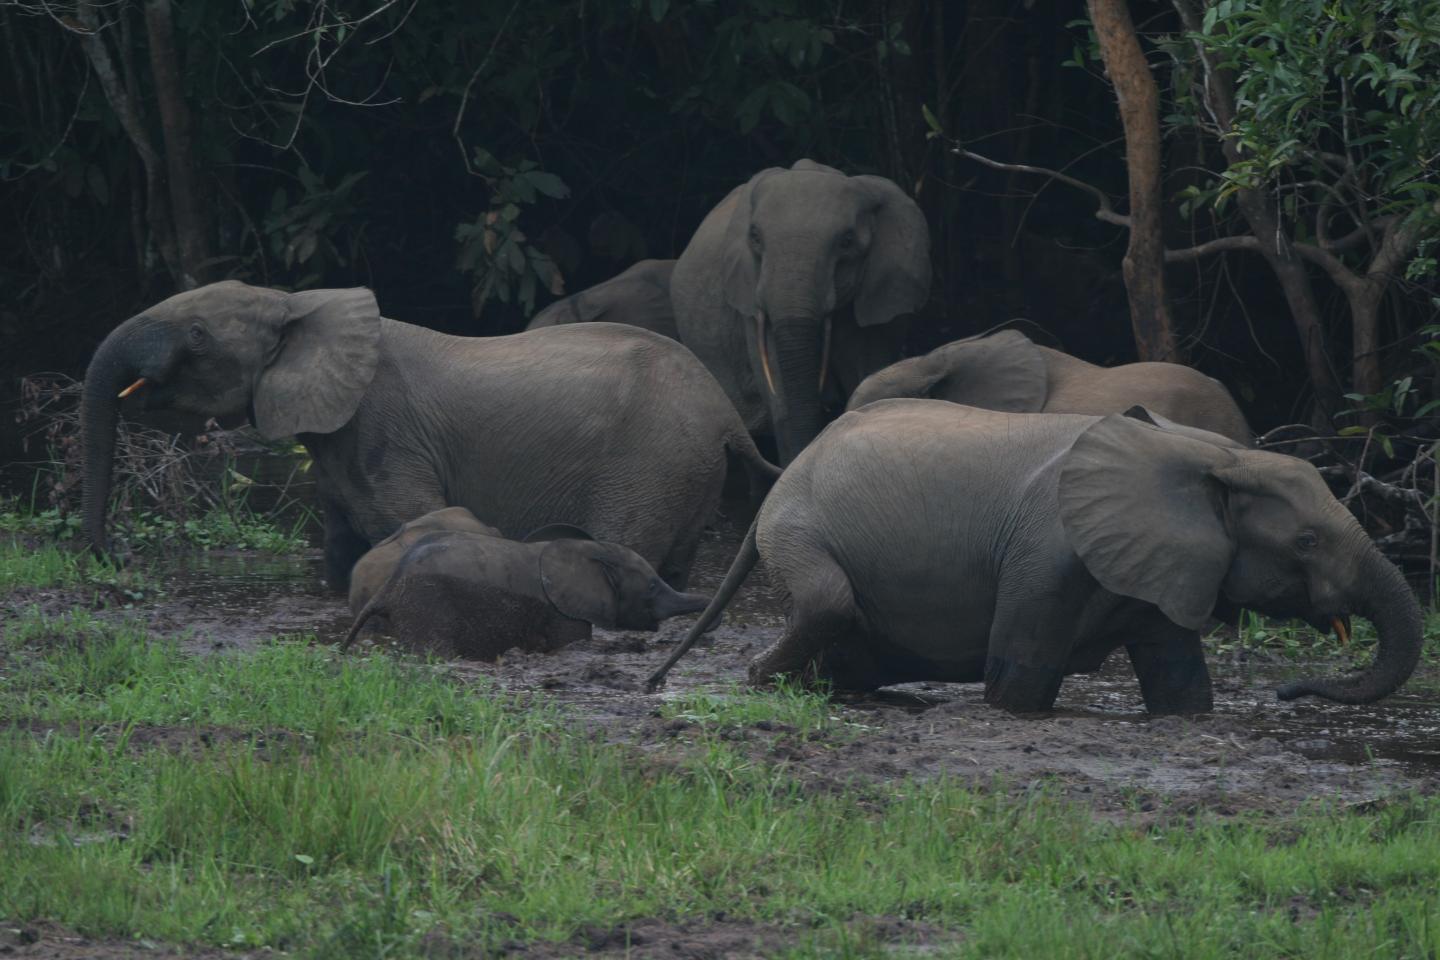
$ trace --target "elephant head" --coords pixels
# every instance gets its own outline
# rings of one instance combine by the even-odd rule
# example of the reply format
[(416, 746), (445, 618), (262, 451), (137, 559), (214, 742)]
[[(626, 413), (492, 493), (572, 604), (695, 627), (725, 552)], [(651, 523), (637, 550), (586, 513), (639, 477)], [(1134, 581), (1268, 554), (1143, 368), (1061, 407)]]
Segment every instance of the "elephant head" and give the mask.
[(354, 414), (374, 374), (379, 356), (380, 316), (372, 292), (362, 288), (288, 293), (226, 280), (173, 296), (119, 325), (99, 346), (88, 368), (84, 387), (82, 426), (85, 463), (83, 518), (85, 535), (94, 550), (106, 551), (105, 521), (120, 398), (140, 391), (148, 408), (172, 408), (214, 417), (246, 412), (263, 435), (270, 439), (303, 432), (329, 433), (343, 426)]
[(755, 175), (740, 192), (724, 236), (723, 298), (747, 326), (745, 335), (753, 377), (765, 390), (782, 462), (789, 463), (818, 432), (822, 422), (821, 395), (826, 378), (835, 313), (851, 305), (858, 326), (880, 325), (921, 307), (928, 297), (931, 272), (927, 224), (918, 206), (890, 180), (875, 176), (850, 176), (804, 159), (789, 169), (772, 168)]
[(567, 525), (553, 525), (531, 534), (526, 540), (551, 540), (540, 552), (539, 567), (541, 588), (552, 606), (563, 615), (610, 629), (654, 631), (663, 619), (703, 611), (710, 598), (699, 594), (677, 592), (668, 586), (642, 557), (622, 545), (589, 539), (587, 534)]
[(947, 343), (924, 355), (899, 361), (871, 374), (855, 388), (846, 406), (849, 411), (871, 402), (889, 398), (930, 398), (1005, 412), (1029, 413), (1043, 410), (1047, 395), (1047, 367), (1041, 351), (1027, 336), (1017, 330), (1005, 330), (992, 334)]
[(1068, 539), (1091, 574), (1107, 591), (1152, 602), (1177, 625), (1199, 629), (1221, 593), (1233, 602), (1274, 616), (1299, 618), (1322, 630), (1336, 629), (1343, 637), (1352, 613), (1368, 617), (1376, 626), (1380, 640), (1373, 663), (1357, 675), (1294, 682), (1280, 688), (1281, 699), (1315, 695), (1346, 703), (1369, 703), (1394, 691), (1408, 678), (1418, 661), (1422, 640), (1422, 617), (1418, 602), (1398, 569), (1385, 559), (1349, 511), (1333, 496), (1312, 464), (1294, 457), (1245, 448), (1197, 430), (1179, 431), (1116, 413), (1099, 421), (1076, 440), (1062, 465), (1059, 494), (1061, 517)]

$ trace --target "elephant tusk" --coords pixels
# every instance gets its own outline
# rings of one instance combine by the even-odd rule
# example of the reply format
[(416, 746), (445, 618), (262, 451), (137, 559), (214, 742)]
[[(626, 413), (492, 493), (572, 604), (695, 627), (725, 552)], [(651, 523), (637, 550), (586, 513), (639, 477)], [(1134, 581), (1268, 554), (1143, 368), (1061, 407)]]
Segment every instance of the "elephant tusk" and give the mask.
[(145, 377), (141, 377), (118, 394), (118, 399), (124, 399), (148, 383)]
[(771, 395), (776, 395), (776, 391), (768, 358), (768, 352), (766, 330), (766, 320), (764, 312), (760, 311), (756, 315), (756, 333), (761, 364), (764, 377), (767, 387)]
[(1342, 646), (1348, 646), (1350, 639), (1350, 635), (1347, 623), (1344, 618), (1336, 617), (1332, 617), (1331, 625)]
[(827, 315), (824, 322), (818, 390), (823, 392), (827, 377), (829, 356), (831, 344), (832, 326), (832, 318)]

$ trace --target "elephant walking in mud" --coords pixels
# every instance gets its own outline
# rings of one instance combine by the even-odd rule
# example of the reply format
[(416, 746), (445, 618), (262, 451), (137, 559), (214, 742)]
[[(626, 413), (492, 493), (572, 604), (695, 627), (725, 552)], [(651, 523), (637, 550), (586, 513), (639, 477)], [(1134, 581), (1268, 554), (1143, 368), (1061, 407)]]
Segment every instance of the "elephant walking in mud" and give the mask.
[(1352, 612), (1372, 619), (1380, 635), (1373, 664), (1356, 675), (1288, 683), (1277, 692), (1284, 700), (1311, 694), (1346, 703), (1373, 702), (1403, 685), (1418, 661), (1422, 637), (1421, 610), (1410, 588), (1307, 461), (1239, 446), (1223, 437), (1132, 411), (1132, 415), (1009, 414), (937, 401), (900, 399), (875, 402), (840, 417), (791, 465), (769, 494), (714, 600), (667, 664), (651, 678), (652, 686), (723, 609), (759, 558), (791, 597), (784, 635), (750, 665), (753, 683), (784, 673), (828, 679), (839, 688), (867, 689), (913, 680), (984, 681), (986, 701), (1019, 713), (1049, 710), (1066, 675), (1096, 670), (1113, 650), (1125, 646), (1150, 712), (1197, 713), (1213, 706), (1199, 632), (1220, 595), (1244, 607), (1344, 632)]
[(562, 326), (491, 338), (454, 337), (381, 317), (374, 296), (364, 288), (290, 293), (227, 280), (173, 296), (121, 324), (102, 342), (90, 364), (84, 390), (84, 532), (93, 549), (103, 552), (119, 399), (138, 390), (149, 407), (168, 407), (215, 417), (246, 413), (265, 438), (295, 435), (312, 456), (325, 527), (325, 577), (333, 589), (345, 589), (355, 560), (407, 520), (446, 506), (463, 506), (512, 537), (553, 522), (573, 523), (610, 540), (629, 544), (676, 588), (683, 588), (702, 530), (721, 497), (729, 455), (741, 461), (756, 484), (767, 484), (779, 471), (762, 458), (719, 384), (689, 351), (673, 341), (634, 327), (603, 323)]
[(892, 398), (929, 398), (1005, 412), (1038, 412), (1101, 415), (1121, 412), (1137, 404), (1175, 422), (1214, 432), (1248, 446), (1254, 437), (1247, 422), (1228, 390), (1217, 381), (1185, 365), (1161, 362), (1129, 363), (1106, 369), (1065, 353), (1035, 344), (1020, 331), (1006, 330), (994, 334), (950, 342), (925, 355), (899, 361), (867, 377), (852, 393), (846, 409), (853, 410), (877, 400)]
[(710, 598), (671, 590), (642, 557), (622, 545), (592, 540), (584, 531), (561, 523), (534, 532), (522, 542), (466, 529), (436, 530), (432, 528), (410, 543), (373, 594), (357, 609), (352, 595), (355, 622), (341, 646), (347, 649), (364, 626), (377, 615), (386, 618), (389, 632), (412, 651), (489, 660), (514, 647), (543, 653), (590, 637), (592, 624), (613, 629), (654, 631), (665, 618), (702, 611)]
[(706, 216), (674, 267), (669, 286), (680, 339), (714, 373), (752, 432), (774, 434), (783, 464), (793, 459), (823, 426), (823, 397), (828, 383), (842, 401), (867, 373), (898, 357), (903, 328), (893, 321), (925, 305), (931, 280), (928, 228), (920, 208), (893, 181), (877, 176), (850, 176), (807, 159), (787, 169), (771, 167), (735, 189)]

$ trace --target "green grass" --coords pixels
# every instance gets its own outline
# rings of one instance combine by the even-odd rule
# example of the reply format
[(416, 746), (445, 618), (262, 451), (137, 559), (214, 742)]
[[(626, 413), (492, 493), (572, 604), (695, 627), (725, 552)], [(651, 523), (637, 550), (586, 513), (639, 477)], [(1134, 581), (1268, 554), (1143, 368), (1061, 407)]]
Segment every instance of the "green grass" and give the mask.
[[(0, 735), (0, 916), (15, 922), (50, 919), (92, 935), (284, 949), (305, 957), (417, 956), (426, 933), (456, 939), (475, 951), (648, 916), (700, 922), (715, 915), (792, 927), (795, 956), (889, 956), (860, 917), (903, 916), (962, 931), (965, 938), (935, 954), (970, 957), (1283, 957), (1433, 956), (1440, 947), (1440, 800), (1418, 797), (1360, 811), (1313, 809), (1285, 819), (1108, 824), (1042, 790), (1021, 798), (944, 781), (901, 781), (859, 792), (811, 791), (789, 771), (753, 760), (716, 739), (676, 764), (568, 728), (552, 708), (459, 683), (439, 666), (390, 657), (344, 658), (303, 638), (282, 639), (252, 655), (187, 658), (135, 625), (109, 624), (78, 614), (8, 623), (0, 672), (0, 714), (17, 724)], [(782, 690), (773, 694), (686, 697), (664, 708), (707, 724), (773, 722), (811, 730), (838, 724), (836, 708), (808, 693)], [(144, 736), (161, 724), (195, 734), (177, 747)]]
[[(1230, 654), (1238, 651), (1257, 652), (1280, 659), (1303, 661), (1334, 659), (1365, 663), (1372, 659), (1377, 635), (1370, 621), (1356, 617), (1352, 621), (1352, 634), (1349, 644), (1342, 644), (1334, 633), (1323, 633), (1299, 621), (1286, 621), (1270, 619), (1252, 611), (1242, 611), (1238, 632), (1223, 626), (1205, 638), (1206, 645), (1213, 653)], [(1425, 613), (1423, 661), (1440, 661), (1440, 612), (1430, 610)]]
[(116, 587), (123, 593), (137, 594), (145, 588), (144, 574), (131, 569), (121, 569), (89, 552), (49, 543), (28, 545), (0, 535), (0, 595), (19, 587)]
[[(306, 547), (305, 526), (309, 519), (309, 511), (287, 526), (280, 525), (272, 518), (253, 512), (242, 502), (229, 511), (217, 507), (196, 518), (179, 520), (151, 512), (139, 512), (126, 516), (120, 526), (112, 526), (111, 537), (136, 552), (151, 552), (178, 547), (205, 549), (248, 549), (277, 554), (294, 553)], [(62, 515), (53, 508), (40, 511), (30, 511), (12, 500), (0, 512), (0, 533), (19, 533), (57, 543), (76, 543), (81, 539), (80, 518), (75, 514)]]
[(796, 684), (782, 683), (772, 690), (757, 690), (736, 684), (724, 692), (687, 692), (666, 701), (661, 708), (661, 716), (667, 719), (679, 719), (697, 724), (707, 729), (728, 729), (753, 726), (760, 723), (790, 727), (802, 735), (824, 732), (832, 735), (857, 726), (845, 718), (842, 710), (823, 694)]

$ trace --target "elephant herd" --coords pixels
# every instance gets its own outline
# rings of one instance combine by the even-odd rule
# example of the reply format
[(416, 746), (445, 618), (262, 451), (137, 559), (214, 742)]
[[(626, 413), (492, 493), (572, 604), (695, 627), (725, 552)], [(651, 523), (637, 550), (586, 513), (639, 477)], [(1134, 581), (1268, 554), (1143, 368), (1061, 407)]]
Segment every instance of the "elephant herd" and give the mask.
[[(1373, 663), (1353, 675), (1291, 682), (1278, 693), (1366, 703), (1396, 690), (1416, 667), (1423, 616), (1411, 589), (1306, 461), (1256, 449), (1245, 418), (1223, 385), (1183, 365), (1147, 362), (1102, 369), (1009, 331), (949, 343), (924, 356), (899, 359), (904, 322), (929, 298), (930, 258), (925, 218), (896, 184), (803, 161), (754, 175), (711, 210), (678, 261), (644, 261), (609, 281), (549, 306), (519, 335), (454, 337), (382, 317), (368, 289), (283, 292), (228, 280), (173, 296), (119, 325), (96, 350), (83, 387), (84, 533), (102, 553), (120, 400), (218, 417), (244, 414), (265, 437), (296, 436), (312, 457), (323, 516), (325, 581), (350, 595), (354, 628), (380, 625), (409, 648), (490, 659), (511, 648), (551, 651), (603, 627), (652, 631), (666, 617), (704, 611), (651, 686), (718, 617), (760, 559), (789, 599), (784, 634), (750, 665), (753, 683), (785, 674), (858, 691), (918, 679), (984, 683), (986, 700), (1017, 713), (1049, 710), (1066, 675), (1093, 670), (1123, 645), (1150, 712), (1209, 711), (1212, 695), (1199, 634), (1217, 606), (1239, 605), (1345, 633), (1352, 613), (1372, 619), (1380, 635)], [(730, 465), (741, 466), (761, 507), (714, 599), (684, 592), (703, 528), (715, 513)], [(752, 434), (773, 435), (784, 472), (761, 456)]]

